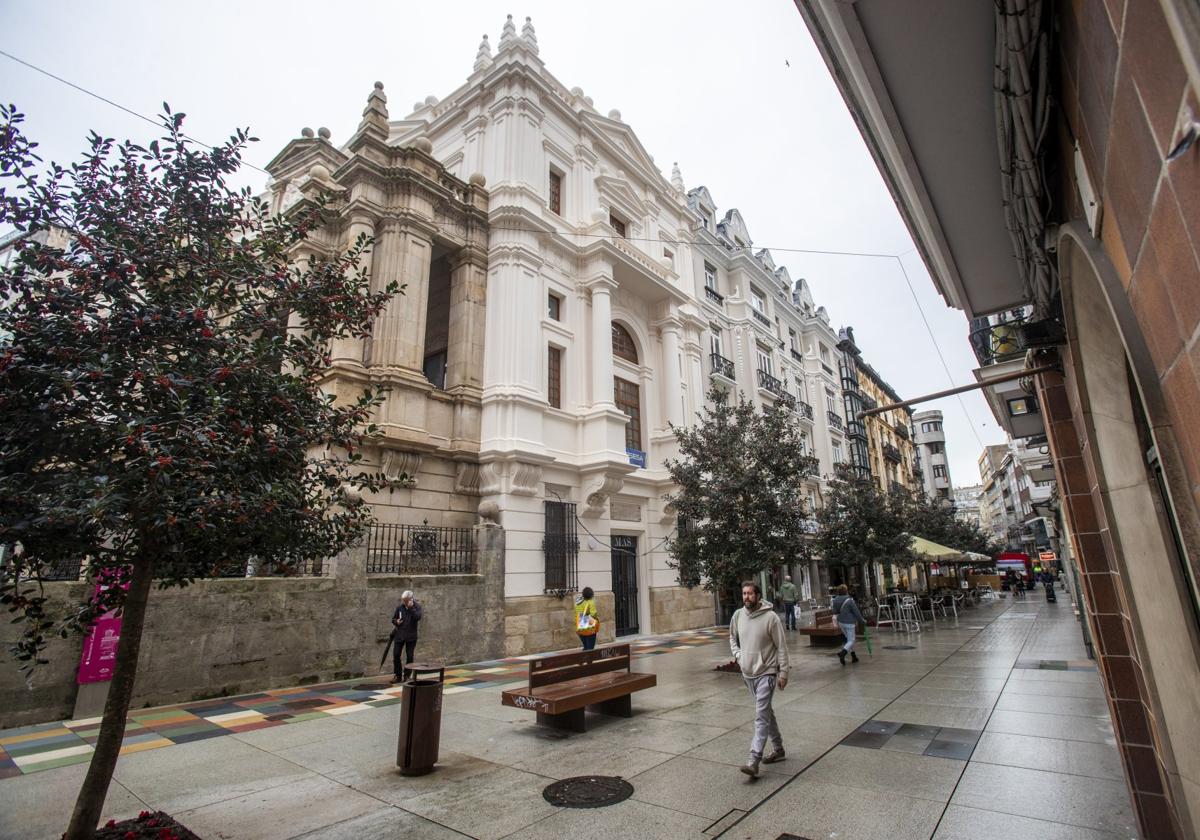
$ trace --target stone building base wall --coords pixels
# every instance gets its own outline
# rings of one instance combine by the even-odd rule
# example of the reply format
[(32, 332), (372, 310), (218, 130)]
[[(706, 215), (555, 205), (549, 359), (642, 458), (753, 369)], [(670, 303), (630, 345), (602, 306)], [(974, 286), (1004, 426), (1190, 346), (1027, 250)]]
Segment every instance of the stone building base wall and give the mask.
[(655, 634), (668, 633), (713, 626), (715, 619), (713, 594), (699, 587), (690, 589), (682, 586), (651, 588), (649, 593), (651, 613), (650, 627)]
[[(425, 610), (416, 655), (421, 660), (439, 660), (451, 664), (500, 658), (504, 651), (504, 532), (497, 526), (476, 528), (480, 574), (433, 576), (365, 576), (363, 551), (355, 550), (335, 560), (330, 578), (250, 578), (201, 580), (183, 589), (151, 590), (132, 708), (174, 703), (280, 687), (318, 683), (380, 673), (379, 663), (390, 632), (390, 617), (404, 589), (412, 589)], [(20, 626), (0, 622), (0, 728), (68, 718), (74, 713), (77, 691), (75, 680), (83, 638), (53, 639), (45, 652), (50, 664), (38, 667), (28, 685), (7, 649), (20, 633)], [(54, 615), (62, 616), (90, 590), (82, 583), (51, 582), (46, 585)], [(390, 656), (382, 671), (391, 677)]]
[[(504, 649), (506, 656), (516, 656), (555, 650), (567, 650), (580, 647), (580, 641), (574, 627), (574, 593), (562, 597), (543, 595), (507, 598), (505, 602)], [(600, 623), (599, 644), (611, 643), (615, 640), (614, 599), (612, 592), (596, 592), (595, 597)]]

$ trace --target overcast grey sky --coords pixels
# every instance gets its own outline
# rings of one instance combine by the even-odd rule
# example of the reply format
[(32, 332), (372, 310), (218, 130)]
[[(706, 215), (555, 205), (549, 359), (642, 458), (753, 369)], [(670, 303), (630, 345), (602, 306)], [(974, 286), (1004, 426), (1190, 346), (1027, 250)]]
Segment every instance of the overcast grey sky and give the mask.
[[(209, 143), (221, 140), (237, 126), (249, 127), (262, 141), (251, 148), (247, 161), (261, 167), (304, 126), (328, 126), (338, 144), (354, 130), (374, 80), (383, 81), (393, 117), (406, 115), (412, 103), (432, 94), (442, 98), (466, 80), (483, 32), (496, 44), (506, 15), (533, 17), (544, 62), (567, 87), (581, 86), (602, 114), (617, 107), (665, 173), (678, 160), (687, 188), (706, 184), (721, 209), (740, 208), (756, 247), (768, 247), (794, 277), (805, 277), (835, 326), (852, 325), (865, 358), (906, 398), (951, 386), (896, 260), (794, 253), (784, 248), (900, 254), (956, 385), (974, 381), (965, 315), (948, 307), (937, 293), (794, 4), (788, 0), (748, 0), (739, 4), (694, 0), (687, 4), (617, 0), (604, 4), (526, 0), (520, 5), (482, 2), (233, 2), (181, 3), (0, 0), (0, 49), (143, 114), (155, 116), (164, 100), (188, 114), (188, 133)], [(89, 131), (147, 142), (154, 127), (0, 55), (0, 98), (25, 112), (27, 133), (41, 144), (42, 157), (65, 163), (79, 156)], [(978, 391), (920, 406), (943, 410), (953, 484), (978, 483), (976, 460), (983, 444), (1003, 442), (1004, 436)], [(246, 168), (244, 182), (261, 188), (265, 175)]]

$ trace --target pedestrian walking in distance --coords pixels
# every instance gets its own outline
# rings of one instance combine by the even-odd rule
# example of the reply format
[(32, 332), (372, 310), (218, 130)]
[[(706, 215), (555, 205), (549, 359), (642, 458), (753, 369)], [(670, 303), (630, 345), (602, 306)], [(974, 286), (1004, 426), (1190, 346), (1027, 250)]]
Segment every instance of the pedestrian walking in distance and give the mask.
[(790, 576), (784, 576), (784, 582), (779, 588), (778, 593), (783, 602), (784, 608), (784, 621), (786, 629), (796, 631), (796, 619), (795, 610), (798, 599), (797, 590)]
[[(734, 612), (730, 625), (730, 647), (745, 682), (755, 699), (756, 715), (749, 760), (739, 770), (755, 779), (758, 775), (760, 762), (775, 763), (786, 758), (781, 734), (772, 707), (774, 689), (784, 690), (787, 686), (789, 665), (784, 628), (771, 603), (761, 599), (761, 587), (755, 582), (747, 581), (742, 584), (743, 607)], [(773, 752), (764, 758), (763, 751), (768, 740), (772, 742)]]
[(842, 666), (845, 666), (847, 653), (851, 656), (852, 662), (857, 663), (859, 660), (854, 649), (857, 625), (864, 620), (861, 612), (854, 598), (848, 594), (848, 588), (845, 584), (838, 586), (838, 595), (831, 601), (831, 609), (835, 615), (840, 628), (845, 638), (845, 642), (842, 648), (837, 654)]
[(574, 610), (575, 626), (584, 651), (594, 649), (599, 629), (599, 621), (592, 588), (585, 586), (575, 601)]
[[(422, 607), (415, 599), (412, 590), (407, 590), (402, 593), (400, 604), (396, 608), (392, 618), (394, 629), (394, 649), (393, 653), (394, 667), (394, 675), (393, 682), (399, 682), (407, 677), (407, 666), (411, 665), (414, 659), (414, 653), (418, 638), (418, 627), (423, 615)], [(402, 668), (402, 652), (404, 657)]]

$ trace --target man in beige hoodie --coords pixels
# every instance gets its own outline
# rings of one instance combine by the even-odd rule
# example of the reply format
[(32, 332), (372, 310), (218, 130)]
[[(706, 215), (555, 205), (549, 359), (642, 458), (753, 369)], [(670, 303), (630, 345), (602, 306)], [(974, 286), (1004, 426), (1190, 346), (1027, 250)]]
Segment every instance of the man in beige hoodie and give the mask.
[[(760, 585), (748, 580), (742, 586), (743, 607), (735, 612), (730, 623), (730, 643), (732, 654), (739, 665), (745, 682), (755, 699), (756, 715), (749, 760), (740, 770), (755, 779), (758, 775), (760, 762), (775, 763), (786, 758), (781, 734), (771, 705), (775, 688), (783, 691), (787, 686), (789, 663), (785, 637), (782, 622), (770, 603), (762, 600)], [(773, 752), (764, 758), (763, 750), (768, 739), (772, 742)]]

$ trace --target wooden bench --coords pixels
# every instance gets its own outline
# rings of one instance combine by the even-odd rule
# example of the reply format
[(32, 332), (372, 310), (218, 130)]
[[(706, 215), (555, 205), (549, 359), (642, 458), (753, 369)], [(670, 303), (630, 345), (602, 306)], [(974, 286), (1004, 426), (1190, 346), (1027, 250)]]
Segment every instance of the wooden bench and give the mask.
[(502, 705), (536, 711), (538, 724), (579, 732), (585, 732), (585, 707), (603, 714), (625, 717), (632, 717), (631, 694), (635, 691), (653, 687), (657, 684), (657, 675), (632, 672), (630, 646), (625, 644), (529, 660), (528, 688), (507, 690), (502, 693)]
[(798, 628), (796, 632), (810, 636), (810, 645), (840, 645), (844, 637), (835, 620), (832, 610), (828, 609), (819, 609), (814, 612), (814, 626)]

